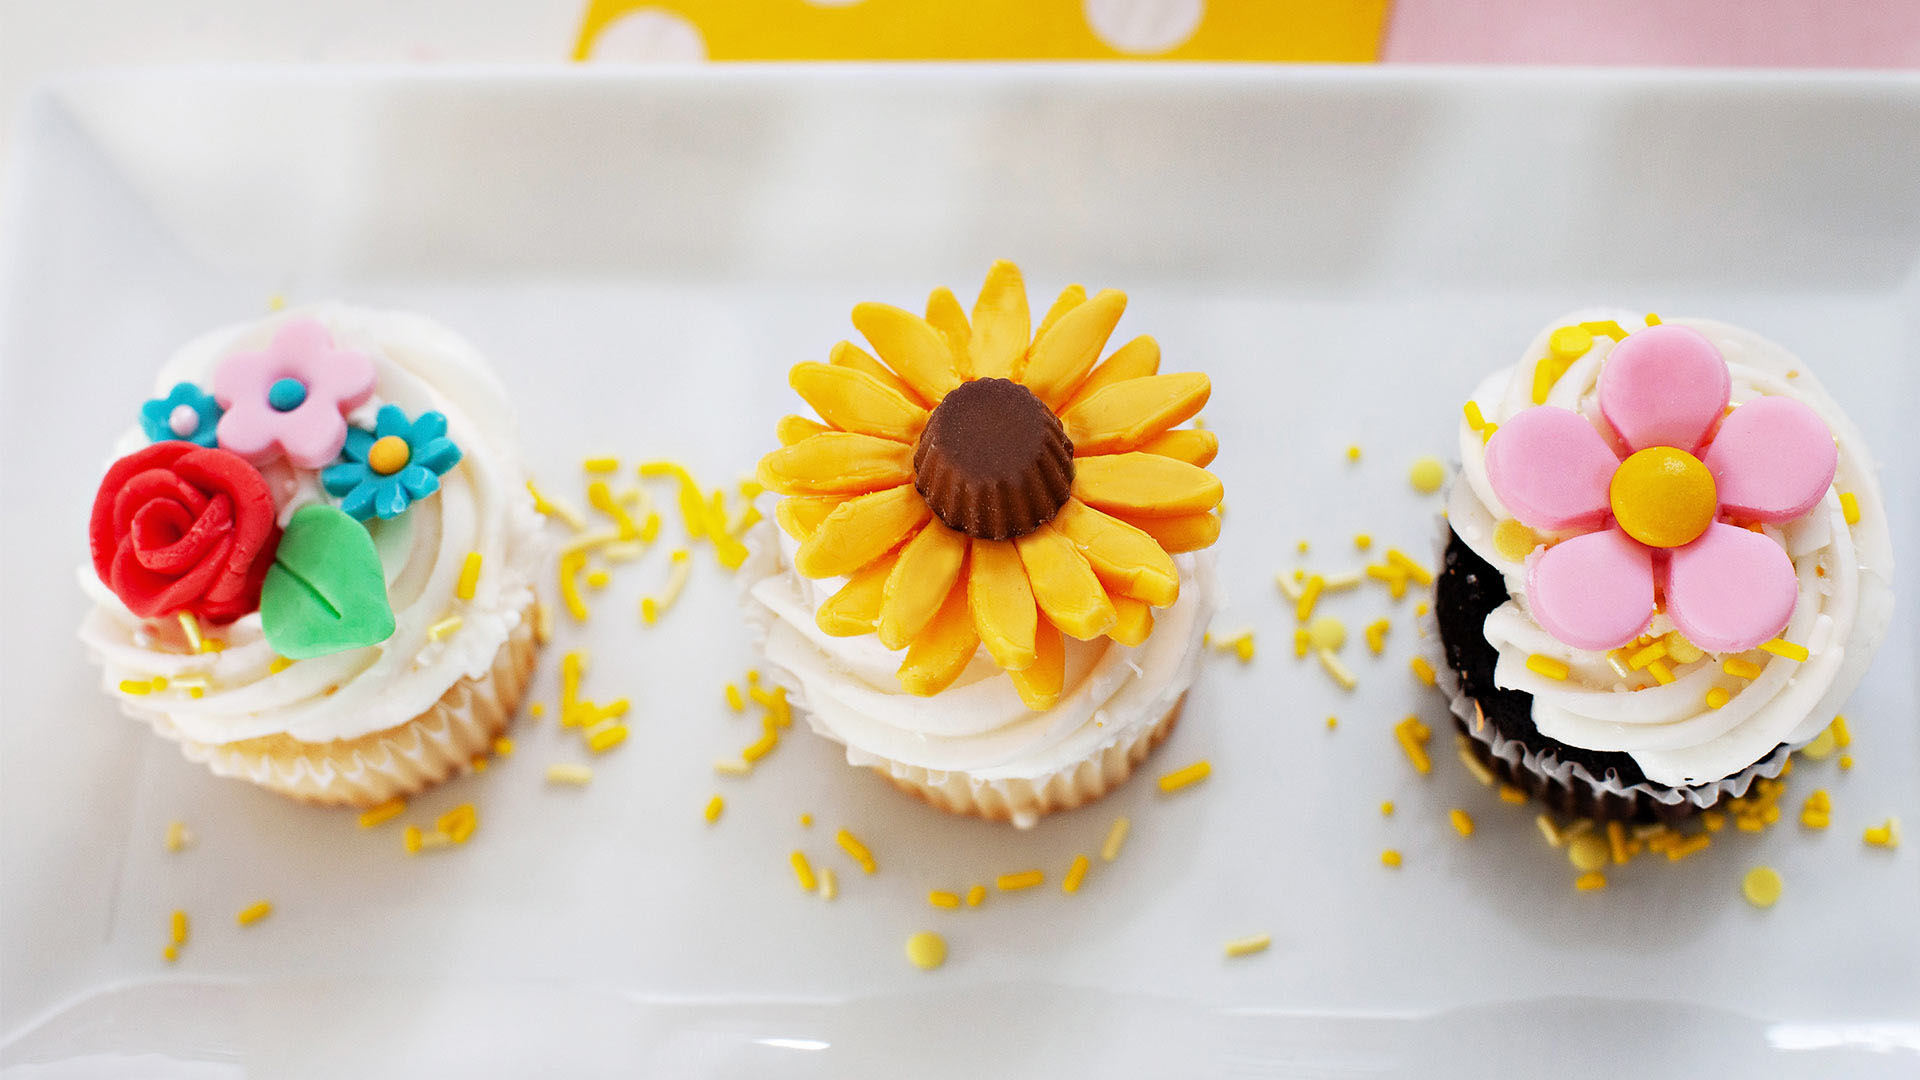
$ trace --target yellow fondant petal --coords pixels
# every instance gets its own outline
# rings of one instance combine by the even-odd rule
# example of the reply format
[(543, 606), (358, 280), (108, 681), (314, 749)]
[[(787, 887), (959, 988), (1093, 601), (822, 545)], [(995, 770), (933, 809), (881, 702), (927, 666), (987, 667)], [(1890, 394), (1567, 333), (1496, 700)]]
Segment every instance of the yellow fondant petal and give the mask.
[(938, 287), (929, 294), (925, 318), (943, 335), (962, 378), (970, 377), (970, 345), (972, 333), (965, 313), (954, 294), (947, 287)]
[(1068, 286), (1062, 291), (1044, 315), (1041, 322), (1033, 334), (1033, 343), (1037, 344), (1067, 312), (1087, 301), (1087, 294), (1083, 286), (1076, 283)]
[(1005, 670), (1016, 671), (1030, 667), (1035, 662), (1036, 605), (1024, 566), (1014, 542), (1002, 540), (976, 540), (972, 543), (967, 585), (969, 606), (977, 635), (997, 664)]
[(1168, 430), (1138, 447), (1142, 452), (1156, 454), (1181, 460), (1204, 469), (1216, 456), (1218, 449), (1218, 437), (1212, 430), (1190, 429)]
[(795, 568), (805, 577), (816, 578), (847, 576), (890, 551), (932, 517), (929, 508), (911, 484), (901, 484), (896, 487), (846, 501), (826, 516), (800, 547), (794, 559)]
[(1116, 454), (1136, 449), (1146, 442), (1197, 414), (1210, 397), (1210, 381), (1205, 374), (1186, 372), (1129, 379), (1100, 390), (1060, 417), (1077, 456)]
[(830, 352), (829, 361), (831, 365), (862, 371), (872, 376), (910, 401), (923, 407), (929, 407), (931, 403), (925, 399), (903, 379), (866, 352), (850, 342), (843, 341), (836, 344)]
[(1014, 378), (1029, 347), (1030, 315), (1024, 282), (1017, 266), (1005, 260), (995, 262), (990, 269), (974, 306), (972, 323), (974, 336), (971, 345), (971, 366), (974, 377)]
[(1061, 409), (1062, 414), (1070, 411), (1096, 392), (1123, 381), (1157, 375), (1161, 355), (1157, 341), (1150, 336), (1143, 335), (1133, 339), (1117, 349), (1091, 372)]
[(1167, 607), (1178, 599), (1180, 582), (1177, 570), (1169, 554), (1147, 533), (1070, 497), (1053, 519), (1052, 527), (1071, 540), (1105, 586), (1115, 594), (1134, 598), (1156, 607)]
[(846, 584), (823, 604), (816, 613), (816, 624), (827, 635), (839, 637), (856, 636), (874, 632), (877, 628), (884, 600), (885, 583), (898, 558), (898, 552), (893, 552), (871, 562), (853, 574)]
[(776, 425), (776, 435), (782, 446), (789, 446), (815, 435), (823, 433), (829, 430), (825, 425), (804, 417), (790, 414), (782, 418)]
[(869, 374), (852, 368), (815, 363), (804, 363), (795, 366), (790, 373), (790, 384), (828, 423), (841, 430), (906, 442), (917, 439), (928, 418), (928, 412)]
[(1128, 523), (1151, 536), (1168, 554), (1177, 554), (1204, 549), (1217, 541), (1221, 525), (1219, 513), (1204, 513), (1172, 517), (1149, 518), (1137, 517), (1126, 519)]
[(1043, 403), (1055, 410), (1072, 395), (1093, 367), (1125, 308), (1126, 295), (1116, 290), (1104, 289), (1084, 303), (1066, 312), (1032, 347), (1020, 381)]
[(888, 649), (903, 649), (926, 627), (958, 580), (967, 554), (967, 537), (934, 519), (918, 532), (904, 547), (886, 584), (884, 605), (878, 629), (879, 640)]
[(956, 583), (928, 625), (913, 641), (898, 671), (898, 677), (903, 688), (916, 695), (931, 696), (947, 688), (968, 666), (979, 646), (968, 609), (964, 584)]
[(1010, 671), (1009, 675), (1022, 700), (1031, 711), (1044, 712), (1056, 704), (1063, 688), (1065, 663), (1064, 642), (1061, 632), (1043, 617), (1037, 621), (1034, 662), (1023, 670)]
[(788, 495), (856, 494), (873, 491), (912, 480), (912, 446), (899, 442), (856, 433), (828, 431), (805, 439), (765, 455), (759, 463), (755, 479), (767, 490)]
[(1117, 616), (1111, 603), (1088, 561), (1073, 542), (1049, 524), (1014, 540), (1039, 609), (1059, 629), (1075, 638), (1090, 640), (1104, 634), (1113, 624)]
[(960, 382), (957, 366), (945, 340), (933, 326), (919, 316), (894, 306), (876, 303), (861, 303), (852, 310), (852, 321), (873, 346), (882, 361), (910, 385), (923, 401), (937, 402)]
[(1110, 597), (1116, 609), (1117, 619), (1109, 634), (1113, 641), (1123, 645), (1136, 646), (1143, 643), (1151, 633), (1154, 621), (1151, 605), (1126, 596), (1114, 596)]
[(828, 514), (846, 500), (839, 496), (805, 497), (787, 497), (779, 501), (775, 511), (776, 521), (782, 529), (795, 540), (804, 542), (818, 527)]
[(1204, 512), (1218, 505), (1224, 495), (1220, 481), (1206, 470), (1173, 458), (1152, 454), (1134, 452), (1076, 459), (1073, 495), (1091, 506), (1123, 518), (1172, 517)]

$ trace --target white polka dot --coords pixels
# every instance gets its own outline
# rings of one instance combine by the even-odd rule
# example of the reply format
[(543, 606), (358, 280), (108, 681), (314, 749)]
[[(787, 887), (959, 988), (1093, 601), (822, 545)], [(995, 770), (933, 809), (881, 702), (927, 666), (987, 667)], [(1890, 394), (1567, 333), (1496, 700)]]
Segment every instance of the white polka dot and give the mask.
[(1094, 33), (1106, 44), (1118, 51), (1137, 54), (1157, 54), (1177, 48), (1193, 35), (1201, 23), (1204, 12), (1204, 0), (1084, 0), (1085, 16)]
[(660, 9), (646, 8), (628, 14), (602, 29), (593, 45), (590, 59), (598, 61), (652, 63), (685, 63), (704, 61), (708, 55), (703, 35), (695, 25), (680, 15)]
[(200, 423), (199, 413), (189, 404), (179, 404), (169, 414), (169, 429), (176, 436), (183, 439), (190, 437), (198, 430)]

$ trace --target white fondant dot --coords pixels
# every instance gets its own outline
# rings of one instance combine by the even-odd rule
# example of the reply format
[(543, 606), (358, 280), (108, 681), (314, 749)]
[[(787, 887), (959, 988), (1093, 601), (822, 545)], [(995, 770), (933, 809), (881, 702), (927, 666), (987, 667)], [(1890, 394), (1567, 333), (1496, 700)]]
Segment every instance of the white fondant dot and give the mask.
[(656, 8), (644, 8), (625, 15), (603, 29), (592, 46), (591, 59), (599, 61), (651, 63), (683, 63), (704, 61), (707, 56), (706, 42), (700, 30), (692, 22), (677, 14)]
[(168, 426), (173, 434), (183, 439), (192, 436), (197, 430), (200, 423), (199, 413), (190, 405), (182, 404), (176, 406), (169, 415)]
[(1204, 0), (1084, 0), (1084, 13), (1090, 27), (1103, 42), (1118, 51), (1135, 54), (1154, 54), (1169, 51), (1183, 44), (1198, 29), (1204, 14)]

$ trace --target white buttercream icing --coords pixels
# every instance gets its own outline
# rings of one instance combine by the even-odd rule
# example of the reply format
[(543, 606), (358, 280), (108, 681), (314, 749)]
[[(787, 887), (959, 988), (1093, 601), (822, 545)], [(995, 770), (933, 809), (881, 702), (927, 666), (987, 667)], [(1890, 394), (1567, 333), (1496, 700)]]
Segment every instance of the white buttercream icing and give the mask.
[[(1486, 617), (1485, 635), (1500, 652), (1494, 679), (1499, 686), (1533, 694), (1533, 721), (1543, 734), (1578, 748), (1629, 753), (1651, 781), (1676, 787), (1723, 780), (1769, 756), (1778, 744), (1803, 745), (1829, 724), (1859, 682), (1891, 619), (1892, 546), (1871, 458), (1856, 427), (1791, 353), (1750, 331), (1708, 320), (1665, 319), (1703, 332), (1720, 349), (1730, 367), (1734, 405), (1765, 395), (1790, 396), (1814, 408), (1835, 436), (1840, 456), (1833, 486), (1815, 509), (1784, 526), (1765, 529), (1792, 557), (1799, 583), (1798, 600), (1782, 638), (1805, 645), (1811, 655), (1802, 663), (1761, 651), (1739, 654), (1763, 667), (1754, 680), (1735, 679), (1723, 671), (1724, 654), (1673, 666), (1674, 682), (1633, 691), (1605, 653), (1570, 648), (1540, 627), (1528, 610), (1525, 563), (1503, 556), (1493, 540), (1498, 523), (1509, 516), (1487, 481), (1483, 437), (1462, 419), (1460, 434), (1461, 471), (1448, 496), (1448, 523), (1465, 543), (1502, 573), (1511, 599)], [(1612, 319), (1631, 330), (1644, 324), (1638, 313), (1593, 309), (1568, 315), (1541, 332), (1517, 364), (1485, 380), (1472, 395), (1485, 420), (1498, 425), (1532, 405), (1534, 369), (1554, 326)], [(1545, 403), (1598, 417), (1597, 378), (1614, 341), (1596, 334), (1595, 346), (1554, 384)], [(1558, 658), (1571, 668), (1565, 681), (1549, 679), (1525, 667), (1534, 652)], [(1838, 497), (1850, 491), (1858, 502), (1859, 521), (1848, 525)], [(1717, 684), (1733, 693), (1721, 709), (1707, 707), (1706, 691)], [(1664, 615), (1656, 615), (1650, 634), (1672, 629)]]
[[(104, 667), (104, 684), (128, 712), (170, 737), (211, 745), (282, 733), (307, 743), (349, 739), (402, 724), (429, 709), (459, 680), (485, 675), (532, 601), (532, 570), (540, 554), (539, 527), (519, 466), (514, 421), (505, 391), (472, 344), (423, 316), (324, 304), (210, 332), (184, 345), (161, 369), (154, 386), (158, 397), (183, 380), (207, 386), (219, 360), (237, 351), (261, 349), (285, 320), (306, 315), (326, 325), (338, 344), (370, 355), (378, 375), (373, 398), (348, 416), (353, 424), (370, 428), (379, 405), (395, 402), (412, 418), (429, 409), (443, 413), (463, 459), (441, 478), (441, 489), (391, 521), (369, 521), (386, 574), (397, 629), (385, 643), (272, 668), (277, 657), (262, 635), (258, 612), (212, 632), (226, 645), (217, 653), (192, 653), (173, 622), (139, 620), (83, 565), (78, 576), (95, 605), (81, 627), (81, 639)], [(324, 499), (314, 476), (280, 463), (262, 469), (275, 496), (282, 525), (300, 506)], [(483, 559), (473, 599), (458, 599), (457, 584), (467, 554), (477, 550)], [(167, 689), (142, 695), (123, 693), (121, 682), (148, 683), (157, 676), (167, 679)], [(115, 445), (119, 456), (149, 443), (136, 427)], [(459, 626), (435, 639), (429, 631), (457, 615)]]
[(919, 697), (902, 690), (895, 675), (904, 653), (887, 650), (874, 636), (832, 637), (819, 630), (814, 615), (843, 581), (804, 579), (791, 566), (796, 545), (769, 523), (755, 531), (752, 556), (742, 569), (749, 622), (764, 636), (764, 653), (802, 700), (813, 730), (846, 745), (848, 762), (861, 766), (896, 762), (940, 773), (962, 773), (979, 780), (1037, 779), (1090, 758), (1107, 745), (1139, 733), (1161, 720), (1193, 683), (1200, 662), (1205, 631), (1218, 601), (1211, 553), (1175, 556), (1182, 586), (1176, 603), (1155, 612), (1155, 626), (1145, 643), (1129, 647), (1104, 638), (1088, 643), (1067, 639), (1065, 680), (1059, 701), (1048, 711), (1034, 713), (1021, 701), (1010, 679), (982, 648), (954, 685), (933, 697)]

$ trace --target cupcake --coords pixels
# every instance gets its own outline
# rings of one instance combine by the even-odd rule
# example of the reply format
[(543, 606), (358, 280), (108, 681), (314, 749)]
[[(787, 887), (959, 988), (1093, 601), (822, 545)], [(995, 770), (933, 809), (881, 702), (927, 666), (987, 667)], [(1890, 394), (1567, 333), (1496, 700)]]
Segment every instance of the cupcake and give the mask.
[(931, 293), (925, 318), (884, 304), (860, 304), (851, 317), (880, 359), (845, 341), (832, 348), (829, 362), (797, 365), (789, 382), (821, 419), (787, 416), (777, 427), (781, 447), (760, 460), (757, 480), (781, 499), (773, 524), (760, 527), (746, 569), (748, 615), (776, 677), (816, 732), (845, 745), (848, 759), (945, 810), (1029, 826), (1046, 813), (1080, 806), (1116, 787), (1171, 730), (1198, 667), (1216, 590), (1209, 548), (1219, 534), (1222, 485), (1206, 469), (1218, 446), (1212, 432), (1182, 425), (1200, 412), (1211, 390), (1205, 374), (1160, 374), (1158, 343), (1142, 335), (1099, 359), (1126, 305), (1123, 293), (1069, 287), (1033, 329), (1019, 268), (1005, 261), (992, 266), (970, 318), (946, 288)]
[(79, 575), (93, 603), (80, 634), (120, 707), (212, 769), (312, 803), (366, 807), (420, 791), (464, 767), (505, 729), (535, 660), (532, 573), (538, 554), (538, 528), (513, 447), (513, 422), (504, 391), (471, 344), (423, 317), (327, 305), (215, 331), (190, 342), (170, 359), (100, 483), (89, 523), (91, 562)]
[(1464, 408), (1460, 472), (1449, 491), (1443, 572), (1437, 577), (1433, 619), (1445, 660), (1442, 679), (1470, 750), (1502, 778), (1564, 812), (1601, 819), (1672, 820), (1744, 794), (1756, 778), (1779, 776), (1791, 752), (1826, 729), (1862, 677), (1891, 620), (1891, 542), (1870, 456), (1856, 427), (1790, 352), (1752, 332), (1717, 322), (1595, 311), (1570, 315), (1539, 335), (1516, 365), (1482, 382)]

